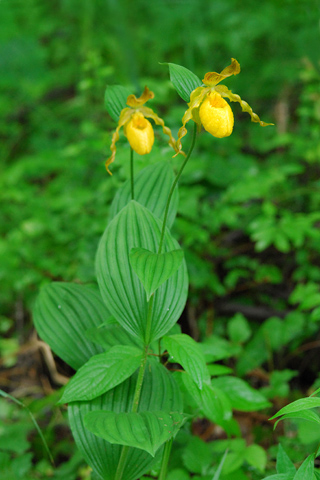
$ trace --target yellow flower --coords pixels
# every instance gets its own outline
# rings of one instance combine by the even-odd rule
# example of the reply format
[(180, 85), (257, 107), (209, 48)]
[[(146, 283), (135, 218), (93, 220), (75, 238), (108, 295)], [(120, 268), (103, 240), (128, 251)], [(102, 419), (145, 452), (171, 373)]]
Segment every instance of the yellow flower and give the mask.
[(178, 148), (169, 128), (165, 126), (164, 121), (153, 112), (153, 110), (143, 105), (148, 101), (148, 100), (154, 98), (154, 93), (145, 87), (144, 91), (139, 98), (132, 94), (127, 97), (127, 106), (121, 111), (117, 127), (112, 137), (111, 147), (110, 148), (112, 153), (106, 162), (106, 168), (109, 174), (112, 175), (108, 167), (114, 161), (116, 153), (116, 143), (119, 139), (119, 131), (121, 127), (124, 127), (124, 133), (126, 136), (132, 149), (139, 154), (142, 155), (150, 153), (154, 142), (154, 133), (152, 125), (146, 118), (152, 118), (156, 124), (162, 126), (163, 132), (169, 136), (169, 145), (178, 153)]
[(124, 131), (130, 145), (134, 151), (141, 155), (147, 154), (151, 151), (154, 141), (154, 134), (152, 126), (150, 122), (144, 117), (142, 113), (137, 112), (132, 115), (131, 120), (124, 127)]
[(202, 124), (206, 131), (218, 138), (222, 138), (231, 135), (233, 129), (234, 119), (232, 111), (229, 105), (223, 97), (227, 97), (230, 101), (240, 103), (242, 110), (249, 113), (253, 122), (258, 122), (261, 126), (274, 125), (261, 121), (257, 114), (254, 113), (248, 103), (242, 100), (239, 95), (232, 93), (225, 85), (217, 85), (224, 79), (232, 75), (237, 75), (240, 71), (240, 64), (233, 58), (232, 63), (220, 73), (212, 72), (206, 73), (202, 81), (204, 85), (197, 88), (191, 93), (190, 98), (189, 107), (183, 116), (182, 123), (183, 124), (178, 133), (177, 148), (178, 146), (178, 154), (182, 149), (181, 140), (187, 133), (186, 124), (189, 120), (194, 120), (198, 125), (200, 129)]

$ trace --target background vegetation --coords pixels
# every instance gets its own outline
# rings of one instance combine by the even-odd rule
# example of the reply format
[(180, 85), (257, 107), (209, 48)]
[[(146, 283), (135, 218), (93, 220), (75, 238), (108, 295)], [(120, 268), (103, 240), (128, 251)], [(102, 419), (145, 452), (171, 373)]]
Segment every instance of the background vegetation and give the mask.
[[(270, 0), (258, 3), (253, 0), (156, 0), (149, 2), (142, 0), (51, 0), (1, 0), (0, 5), (0, 159), (0, 347), (1, 359), (0, 387), (26, 403), (42, 425), (57, 466), (52, 468), (26, 410), (1, 398), (0, 413), (4, 423), (0, 430), (0, 467), (6, 480), (16, 478), (89, 478), (90, 473), (76, 453), (67, 426), (64, 409), (55, 408), (56, 390), (72, 372), (58, 360), (58, 372), (49, 352), (35, 339), (31, 310), (40, 286), (53, 280), (87, 283), (94, 281), (94, 258), (98, 241), (106, 225), (110, 204), (117, 188), (128, 176), (129, 147), (120, 141), (112, 178), (103, 169), (114, 124), (102, 105), (106, 84), (123, 84), (139, 96), (145, 84), (156, 93), (152, 107), (159, 112), (176, 135), (186, 106), (172, 87), (165, 62), (179, 63), (202, 77), (206, 71), (221, 71), (234, 56), (241, 64), (242, 73), (228, 82), (228, 86), (250, 103), (265, 122), (273, 121), (276, 126), (261, 129), (234, 105), (235, 129), (231, 137), (221, 140), (203, 134), (180, 182), (180, 206), (174, 234), (185, 248), (191, 284), (189, 301), (181, 320), (182, 330), (203, 341), (213, 333), (222, 346), (215, 359), (261, 389), (274, 406), (259, 414), (249, 413), (239, 420), (245, 441), (259, 443), (268, 453), (267, 471), (272, 472), (279, 436), (293, 462), (300, 462), (320, 441), (320, 430), (297, 421), (277, 428), (275, 436), (267, 419), (286, 403), (309, 393), (319, 385), (320, 261), (320, 129), (319, 3), (315, 0)], [(200, 466), (189, 459), (196, 446), (189, 442), (178, 458), (173, 460), (172, 467), (204, 476), (205, 457)], [(172, 156), (160, 132), (151, 156), (136, 158), (137, 169)], [(194, 433), (203, 441), (221, 438), (212, 425), (203, 421), (194, 424)], [(224, 479), (263, 478), (263, 472), (252, 466)], [(176, 167), (180, 158), (171, 160)]]

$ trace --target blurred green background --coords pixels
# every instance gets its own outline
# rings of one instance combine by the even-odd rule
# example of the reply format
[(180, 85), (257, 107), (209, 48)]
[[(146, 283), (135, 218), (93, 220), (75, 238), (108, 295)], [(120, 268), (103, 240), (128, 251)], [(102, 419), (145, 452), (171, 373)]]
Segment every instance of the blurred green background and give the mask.
[[(0, 5), (0, 83), (2, 93), (0, 103), (1, 164), (0, 169), (0, 296), (3, 330), (18, 337), (30, 323), (30, 311), (40, 285), (53, 280), (88, 282), (94, 281), (94, 257), (99, 238), (106, 226), (109, 207), (117, 187), (128, 177), (128, 145), (122, 136), (111, 178), (104, 169), (114, 123), (105, 110), (103, 101), (106, 85), (123, 84), (139, 96), (146, 84), (156, 93), (152, 105), (177, 135), (186, 106), (172, 87), (165, 62), (178, 63), (192, 70), (202, 79), (206, 71), (220, 71), (235, 57), (243, 69), (238, 76), (227, 81), (229, 87), (249, 103), (265, 122), (275, 122), (275, 127), (260, 128), (234, 103), (235, 127), (232, 137), (220, 140), (203, 133), (199, 138), (197, 150), (181, 182), (179, 216), (173, 231), (187, 250), (191, 285), (190, 298), (198, 317), (209, 309), (216, 309), (219, 316), (239, 311), (234, 303), (245, 305), (244, 313), (254, 306), (287, 312), (290, 294), (300, 281), (313, 294), (319, 295), (316, 284), (320, 277), (318, 264), (319, 224), (320, 99), (319, 84), (319, 5), (317, 1), (272, 0), (258, 4), (254, 0), (168, 1), (63, 0), (50, 2), (3, 0)], [(136, 169), (172, 156), (162, 135), (157, 129), (157, 141), (151, 155), (136, 158)], [(262, 310), (260, 321), (268, 317), (268, 310)], [(179, 164), (180, 158), (172, 160), (175, 169)]]
[[(107, 224), (110, 205), (117, 188), (129, 177), (129, 149), (124, 137), (120, 139), (111, 178), (105, 170), (114, 123), (105, 110), (104, 93), (107, 85), (122, 84), (139, 96), (146, 84), (155, 92), (155, 99), (147, 105), (164, 118), (176, 137), (186, 106), (172, 87), (165, 61), (183, 65), (202, 78), (207, 71), (221, 71), (233, 56), (241, 63), (242, 72), (226, 81), (227, 86), (249, 103), (262, 120), (275, 123), (274, 127), (260, 128), (234, 103), (235, 127), (232, 136), (218, 140), (203, 132), (180, 183), (180, 206), (173, 232), (185, 249), (190, 278), (190, 299), (181, 321), (183, 330), (199, 339), (214, 333), (221, 341), (222, 356), (240, 377), (261, 364), (271, 379), (266, 391), (268, 398), (288, 396), (290, 378), (299, 376), (290, 386), (304, 391), (318, 382), (319, 363), (320, 283), (320, 32), (319, 27), (320, 5), (318, 0), (193, 0), (50, 0), (0, 0), (0, 352), (5, 370), (0, 385), (17, 396), (38, 395), (40, 389), (19, 390), (19, 382), (8, 382), (8, 369), (25, 365), (19, 356), (32, 331), (32, 305), (42, 284), (56, 280), (86, 283), (94, 281), (94, 258), (99, 239)], [(136, 171), (151, 163), (170, 159), (172, 155), (160, 130), (155, 128), (156, 139), (152, 154), (143, 157), (135, 156)], [(70, 443), (55, 444), (54, 419), (49, 434), (54, 452), (61, 460), (72, 455)], [(14, 478), (26, 477), (32, 456), (27, 453)], [(12, 437), (18, 429), (22, 439), (17, 455), (28, 450), (27, 434), (13, 424)], [(75, 469), (82, 461), (74, 456), (74, 464), (58, 478), (76, 479)], [(52, 405), (56, 399), (52, 398), (34, 406), (35, 413)], [(1, 410), (16, 419), (15, 409)], [(178, 156), (171, 161), (175, 169), (181, 164)], [(190, 141), (189, 135), (184, 140), (185, 151)], [(301, 436), (308, 445), (308, 434)]]

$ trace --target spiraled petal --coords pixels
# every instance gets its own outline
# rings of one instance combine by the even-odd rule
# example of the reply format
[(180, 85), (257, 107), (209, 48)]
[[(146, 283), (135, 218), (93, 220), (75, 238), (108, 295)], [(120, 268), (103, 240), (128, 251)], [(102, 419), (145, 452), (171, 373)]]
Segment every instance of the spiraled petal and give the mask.
[(177, 153), (176, 155), (182, 151), (182, 145), (181, 140), (187, 133), (186, 125), (191, 119), (197, 123), (200, 129), (201, 123), (199, 115), (199, 108), (202, 102), (206, 95), (209, 91), (209, 89), (204, 87), (198, 87), (190, 94), (190, 101), (188, 104), (189, 108), (185, 112), (182, 119), (182, 127), (179, 129), (177, 143)]
[(119, 139), (119, 132), (120, 128), (126, 124), (130, 119), (134, 111), (132, 109), (128, 108), (124, 108), (121, 112), (118, 123), (117, 127), (112, 137), (112, 141), (111, 144), (110, 149), (112, 153), (110, 157), (107, 160), (105, 164), (106, 169), (109, 174), (112, 175), (112, 174), (108, 168), (110, 164), (114, 162), (115, 157), (116, 153), (116, 143)]
[(212, 87), (216, 85), (220, 82), (226, 78), (230, 76), (239, 74), (240, 72), (240, 65), (237, 61), (236, 59), (232, 58), (232, 63), (221, 72), (220, 74), (215, 72), (210, 72), (206, 73), (204, 79), (202, 80), (205, 85)]
[(147, 101), (154, 98), (154, 94), (146, 85), (142, 94), (139, 98), (136, 98), (136, 96), (132, 94), (127, 97), (127, 105), (131, 107), (136, 108), (143, 106)]
[(238, 102), (241, 105), (242, 111), (249, 113), (251, 117), (251, 121), (260, 124), (260, 126), (264, 126), (275, 125), (272, 123), (267, 123), (260, 120), (259, 116), (255, 113), (254, 113), (252, 109), (247, 102), (243, 101), (239, 95), (237, 94), (233, 94), (231, 90), (229, 90), (226, 86), (222, 85), (220, 85), (216, 87), (215, 88), (216, 91), (222, 95), (220, 96), (227, 97), (230, 101), (234, 102)]
[(157, 125), (161, 126), (163, 131), (169, 138), (169, 144), (177, 153), (181, 153), (184, 154), (183, 152), (179, 152), (174, 138), (172, 135), (170, 128), (166, 126), (165, 125), (164, 121), (151, 109), (147, 107), (143, 107), (138, 110), (145, 116), (145, 117), (153, 119), (156, 124)]

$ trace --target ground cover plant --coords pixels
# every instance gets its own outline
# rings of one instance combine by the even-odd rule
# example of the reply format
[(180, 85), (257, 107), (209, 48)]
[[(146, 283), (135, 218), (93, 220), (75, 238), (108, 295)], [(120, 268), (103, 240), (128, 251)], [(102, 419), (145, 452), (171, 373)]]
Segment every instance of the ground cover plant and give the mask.
[[(264, 119), (275, 123), (275, 127), (261, 128), (248, 122), (248, 115), (235, 103), (231, 103), (235, 121), (233, 134), (223, 139), (215, 138), (201, 129), (193, 153), (179, 180), (179, 199), (174, 195), (171, 204), (178, 210), (174, 223), (169, 210), (168, 224), (173, 237), (182, 245), (188, 270), (189, 290), (187, 303), (178, 322), (181, 330), (166, 335), (187, 334), (197, 341), (209, 370), (213, 387), (226, 390), (234, 421), (241, 432), (229, 434), (198, 406), (200, 399), (186, 393), (185, 383), (178, 383), (184, 397), (184, 413), (190, 415), (174, 440), (166, 478), (213, 478), (221, 463), (221, 478), (260, 479), (276, 474), (280, 478), (317, 476), (319, 433), (316, 413), (319, 364), (319, 218), (319, 83), (317, 2), (270, 1), (258, 6), (252, 1), (186, 2), (182, 11), (180, 2), (136, 2), (133, 10), (128, 1), (95, 0), (59, 0), (45, 4), (36, 0), (2, 2), (0, 6), (0, 82), (3, 93), (0, 102), (1, 163), (0, 168), (0, 319), (1, 387), (0, 478), (41, 478), (88, 479), (94, 476), (72, 438), (65, 405), (55, 405), (63, 393), (58, 390), (76, 373), (35, 336), (31, 313), (41, 285), (70, 282), (97, 289), (94, 262), (97, 245), (108, 221), (120, 206), (110, 208), (117, 193), (130, 176), (130, 146), (121, 128), (115, 160), (109, 167), (112, 176), (107, 175), (103, 166), (117, 121), (104, 111), (103, 98), (106, 85), (123, 84), (128, 93), (142, 94), (145, 84), (156, 94), (144, 104), (163, 118), (177, 140), (187, 101), (179, 98), (168, 75), (167, 61), (185, 65), (202, 79), (205, 69), (222, 69), (232, 54), (241, 62), (241, 74), (221, 82), (245, 98)], [(157, 173), (164, 183), (170, 171), (177, 173), (184, 159), (168, 145), (170, 138), (149, 118), (154, 127), (154, 143), (150, 155), (134, 154), (135, 196), (158, 163), (168, 160), (168, 164)], [(162, 360), (177, 383), (184, 367), (163, 354)], [(188, 152), (192, 136), (192, 120), (185, 124), (188, 132), (181, 140), (184, 152)], [(156, 479), (161, 468), (157, 464), (143, 477)], [(262, 395), (269, 406), (256, 403), (255, 393)], [(51, 462), (44, 443), (48, 445), (55, 464)]]

